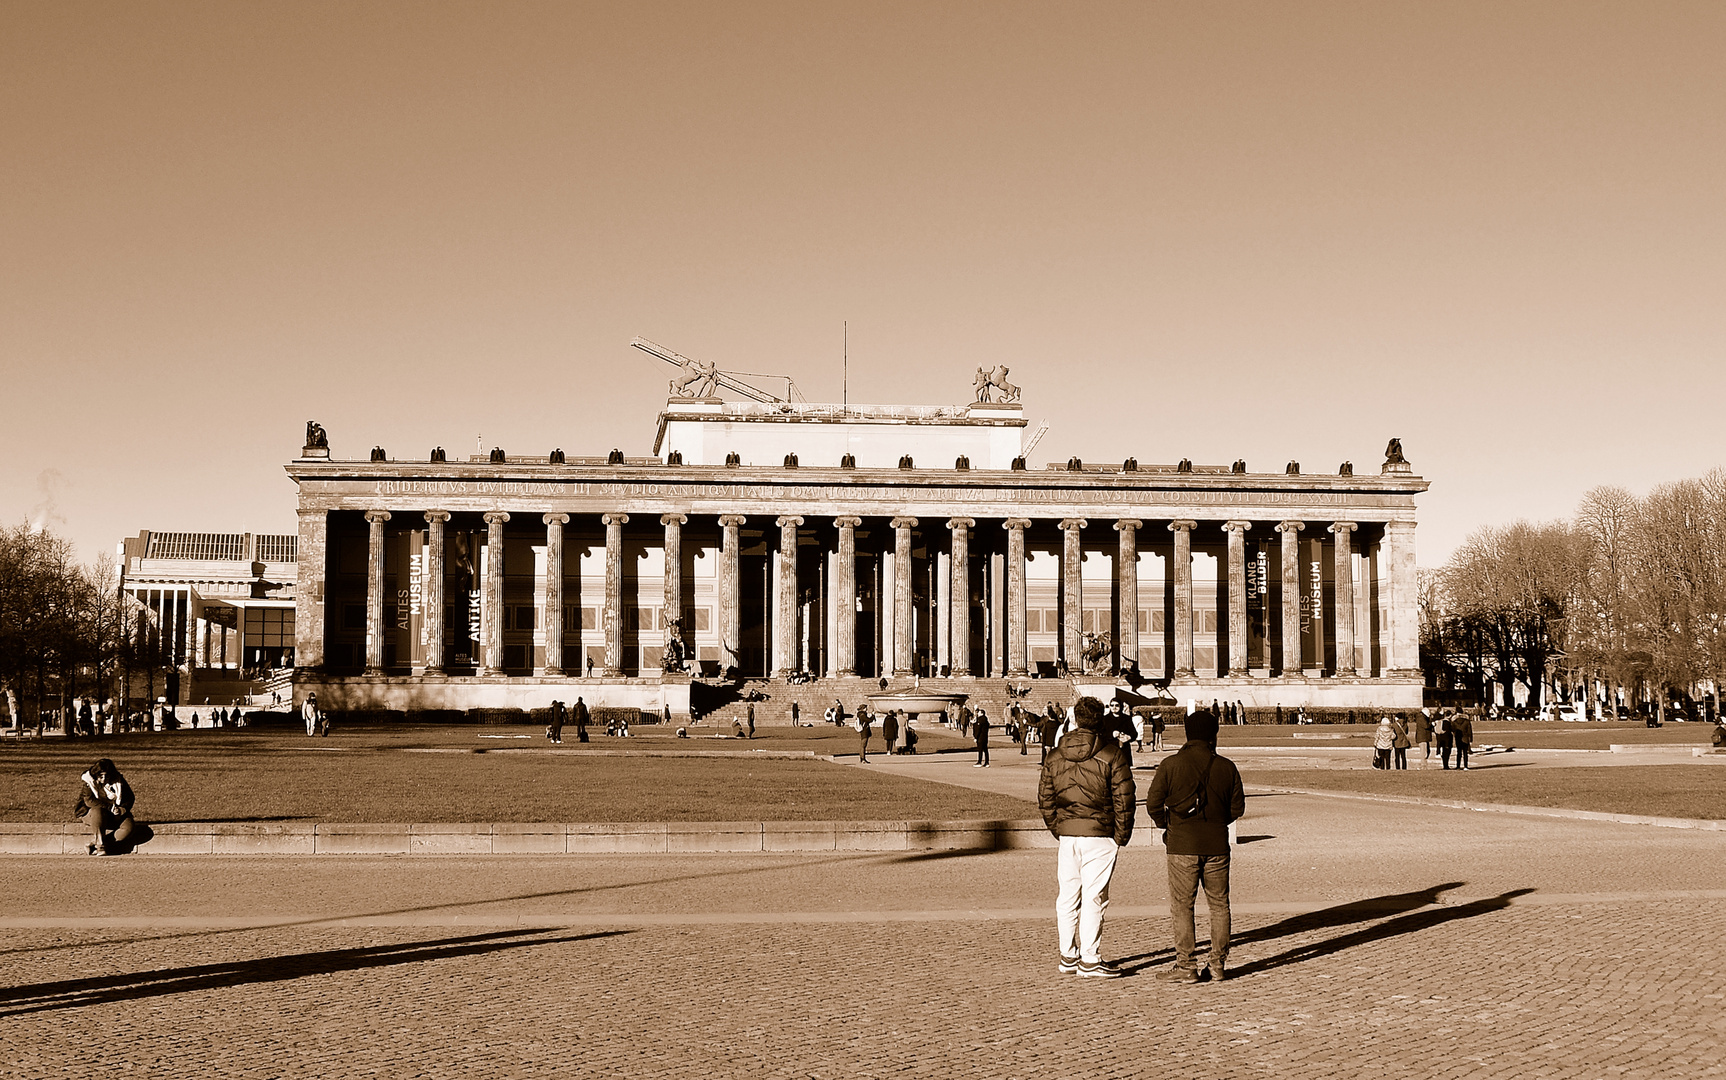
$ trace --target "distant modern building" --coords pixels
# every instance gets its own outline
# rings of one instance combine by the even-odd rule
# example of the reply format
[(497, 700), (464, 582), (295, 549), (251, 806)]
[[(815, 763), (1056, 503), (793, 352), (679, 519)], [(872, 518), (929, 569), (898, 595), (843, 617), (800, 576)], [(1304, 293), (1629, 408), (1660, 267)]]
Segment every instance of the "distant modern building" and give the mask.
[(167, 657), (180, 678), (170, 682), (169, 695), (180, 703), (199, 702), (206, 696), (196, 688), (241, 682), (257, 672), (289, 666), (294, 663), (295, 599), (298, 536), (290, 534), (228, 534), (144, 531), (117, 544), (122, 591), (137, 600), (159, 631)]
[(1122, 671), (1163, 684), (1178, 697), (1238, 699), (1254, 705), (1418, 708), (1421, 702), (1414, 553), (1417, 496), (1427, 488), (1393, 444), (1373, 474), (1218, 466), (1068, 463), (1031, 472), (1020, 453), (1025, 423), (1015, 390), (1011, 401), (952, 406), (870, 406), (671, 397), (659, 416), (653, 457), (501, 452), (450, 461), (440, 449), (406, 460), (375, 449), (366, 461), (333, 458), (321, 427), (286, 470), (299, 487), (299, 588), (294, 626), (299, 686), (334, 708), (543, 707), (551, 698), (686, 709), (688, 677), (660, 670), (667, 645), (689, 652), (695, 675), (784, 679), (798, 672), (835, 680), (948, 676), (976, 680)]

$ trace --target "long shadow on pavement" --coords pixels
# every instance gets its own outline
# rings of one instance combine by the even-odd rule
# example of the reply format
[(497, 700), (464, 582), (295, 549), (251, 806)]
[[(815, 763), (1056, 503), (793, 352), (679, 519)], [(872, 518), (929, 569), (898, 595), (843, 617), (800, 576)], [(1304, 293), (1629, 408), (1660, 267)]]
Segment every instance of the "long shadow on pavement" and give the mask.
[(1336, 953), (1353, 947), (1407, 934), (1505, 909), (1515, 898), (1535, 892), (1531, 887), (1507, 891), (1496, 896), (1449, 907), (1430, 908), (1398, 916), (1383, 922), (1337, 937), (1297, 947), (1288, 951), (1250, 963), (1232, 971), (1230, 975), (1236, 977), (1254, 974)]
[(0, 1018), (150, 998), (195, 991), (283, 981), (312, 976), (485, 954), (526, 947), (599, 939), (633, 932), (619, 930), (546, 938), (549, 929), (514, 930), (388, 945), (272, 956), (230, 962), (161, 969), (120, 975), (0, 988)]

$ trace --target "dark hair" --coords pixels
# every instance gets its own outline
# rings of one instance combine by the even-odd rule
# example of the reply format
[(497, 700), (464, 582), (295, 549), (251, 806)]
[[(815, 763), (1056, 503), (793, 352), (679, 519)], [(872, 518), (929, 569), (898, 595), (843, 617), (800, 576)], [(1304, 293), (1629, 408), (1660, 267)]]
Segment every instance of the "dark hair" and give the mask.
[(1208, 710), (1199, 710), (1186, 717), (1185, 730), (1188, 741), (1216, 742), (1219, 726), (1218, 718)]
[(91, 770), (94, 775), (101, 776), (119, 776), (119, 771), (112, 761), (104, 758), (98, 760)]
[(1102, 702), (1095, 698), (1089, 697), (1080, 697), (1073, 707), (1075, 724), (1080, 728), (1087, 730), (1094, 730), (1098, 727), (1104, 716), (1104, 707)]

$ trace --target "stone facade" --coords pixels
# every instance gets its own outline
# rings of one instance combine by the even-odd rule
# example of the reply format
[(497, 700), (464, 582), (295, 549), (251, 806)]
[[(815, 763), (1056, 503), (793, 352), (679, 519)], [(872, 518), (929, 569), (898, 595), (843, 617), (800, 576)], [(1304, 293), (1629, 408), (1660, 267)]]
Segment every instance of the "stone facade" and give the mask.
[[(1103, 667), (1166, 684), (1175, 697), (1221, 698), (1259, 705), (1412, 708), (1421, 703), (1414, 562), (1415, 499), (1429, 485), (1400, 462), (1373, 476), (1235, 472), (1225, 467), (1067, 464), (1031, 472), (1013, 458), (1023, 421), (1016, 406), (912, 408), (863, 407), (852, 424), (838, 406), (796, 406), (803, 420), (755, 403), (670, 402), (656, 447), (682, 444), (681, 460), (490, 456), (457, 462), (300, 458), (286, 468), (299, 487), (299, 587), (296, 629), (303, 684), (335, 707), (450, 708), (545, 705), (553, 697), (684, 711), (688, 677), (662, 675), (659, 661), (674, 619), (680, 621), (694, 676), (1020, 678), (1082, 672), (1084, 646), (1109, 635)], [(966, 447), (964, 452), (894, 453), (912, 434), (920, 446)]]

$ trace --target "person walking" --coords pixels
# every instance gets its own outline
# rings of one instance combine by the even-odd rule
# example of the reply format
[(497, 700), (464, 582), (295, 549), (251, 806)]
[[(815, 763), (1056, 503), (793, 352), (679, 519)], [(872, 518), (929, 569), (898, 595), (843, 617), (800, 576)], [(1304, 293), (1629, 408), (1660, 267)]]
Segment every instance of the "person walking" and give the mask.
[(1044, 714), (1039, 721), (1039, 739), (1042, 749), (1042, 762), (1046, 762), (1051, 752), (1058, 743), (1061, 724), (1054, 718)]
[(1125, 973), (1120, 968), (1101, 959), (1100, 945), (1111, 877), (1119, 850), (1131, 841), (1137, 798), (1129, 759), (1107, 727), (1102, 702), (1086, 696), (1074, 705), (1075, 730), (1045, 760), (1040, 773), (1038, 803), (1044, 822), (1058, 841), (1056, 917), (1059, 953), (1058, 972), (1113, 979)]
[(317, 699), (315, 693), (309, 693), (302, 706), (302, 713), (307, 736), (311, 737), (317, 735), (319, 724), (319, 711), (316, 703)]
[(873, 719), (866, 703), (860, 704), (856, 714), (855, 727), (860, 739), (860, 764), (868, 763), (867, 755), (869, 742), (873, 731)]
[(755, 733), (756, 725), (755, 706), (753, 702), (750, 702), (747, 707), (746, 714), (746, 726), (747, 738), (752, 739)]
[(1381, 718), (1373, 736), (1374, 757), (1373, 769), (1388, 770), (1391, 765), (1391, 755), (1394, 744), (1395, 734), (1387, 714)]
[(895, 753), (899, 730), (897, 710), (889, 709), (882, 719), (881, 732), (884, 741), (887, 755), (891, 756)]
[(550, 723), (547, 729), (547, 739), (554, 744), (562, 744), (561, 731), (565, 721), (565, 709), (561, 701), (554, 699), (551, 704), (550, 714)]
[(989, 743), (990, 723), (986, 710), (978, 708), (972, 722), (972, 733), (976, 749), (977, 759), (973, 767), (989, 767)]
[(1457, 766), (1463, 770), (1468, 770), (1471, 747), (1473, 739), (1473, 718), (1465, 711), (1459, 711), (1452, 716), (1448, 726), (1454, 742)]
[(1163, 747), (1163, 741), (1166, 728), (1166, 720), (1163, 713), (1160, 709), (1153, 712), (1151, 718), (1152, 740), (1152, 752), (1162, 751)]
[(576, 729), (578, 743), (589, 743), (588, 727), (590, 721), (588, 709), (582, 697), (578, 696), (577, 702), (570, 708), (570, 721)]
[(1423, 746), (1422, 767), (1424, 769), (1431, 756), (1432, 750), (1433, 725), (1429, 709), (1422, 708), (1415, 716), (1415, 740)]
[(1159, 762), (1144, 803), (1153, 823), (1164, 829), (1171, 921), (1176, 955), (1172, 967), (1158, 976), (1165, 981), (1188, 983), (1201, 981), (1194, 954), (1196, 946), (1194, 904), (1198, 888), (1202, 882), (1210, 914), (1210, 954), (1208, 968), (1212, 982), (1224, 979), (1231, 932), (1229, 825), (1244, 814), (1244, 789), (1235, 763), (1215, 753), (1219, 723), (1215, 715), (1200, 710), (1186, 717), (1186, 742), (1177, 753)]
[(1442, 766), (1443, 770), (1449, 770), (1451, 753), (1454, 736), (1450, 724), (1450, 715), (1448, 710), (1440, 710), (1434, 718), (1433, 725)]
[(1392, 714), (1393, 748), (1394, 768), (1398, 770), (1408, 770), (1408, 751), (1411, 745), (1407, 718), (1402, 714)]

